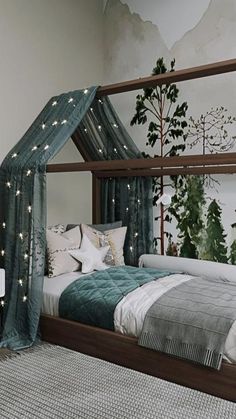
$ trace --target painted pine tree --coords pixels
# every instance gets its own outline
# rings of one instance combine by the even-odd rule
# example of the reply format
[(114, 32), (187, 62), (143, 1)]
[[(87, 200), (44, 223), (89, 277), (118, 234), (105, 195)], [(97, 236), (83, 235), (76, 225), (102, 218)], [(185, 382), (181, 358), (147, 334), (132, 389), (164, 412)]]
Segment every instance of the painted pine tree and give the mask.
[[(185, 131), (188, 125), (185, 118), (188, 107), (186, 102), (179, 104), (177, 103), (179, 91), (175, 84), (164, 85), (143, 89), (143, 94), (136, 95), (136, 111), (131, 121), (131, 125), (137, 124), (142, 125), (148, 122), (148, 132), (146, 145), (152, 147), (157, 146), (158, 152), (152, 156), (146, 153), (142, 153), (144, 157), (164, 157), (177, 155), (185, 150), (185, 143), (187, 136)], [(154, 219), (160, 223), (160, 232), (159, 236), (154, 238), (154, 244), (156, 248), (160, 242), (160, 252), (164, 255), (164, 246), (165, 236), (169, 236), (165, 229), (165, 222), (171, 221), (170, 217), (162, 205), (160, 205), (160, 214)], [(163, 193), (165, 188), (164, 177), (160, 176), (159, 178), (153, 178), (153, 205), (155, 206), (158, 199)], [(153, 68), (152, 75), (157, 75), (165, 73), (169, 71), (174, 71), (175, 64), (175, 60), (171, 61), (170, 69), (168, 71), (163, 59), (159, 58), (156, 63), (156, 66)], [(171, 184), (175, 187), (177, 180), (172, 177)]]
[(201, 176), (187, 176), (185, 179), (185, 183), (182, 190), (184, 192), (181, 204), (181, 208), (179, 207), (179, 203), (177, 203), (179, 212), (178, 221), (177, 227), (179, 230), (178, 238), (180, 239), (180, 256), (184, 257), (193, 258), (197, 259), (199, 254), (198, 247), (200, 243), (203, 229), (204, 228), (203, 213), (203, 209), (205, 202), (205, 196), (203, 184), (203, 180)]
[(222, 211), (219, 205), (215, 199), (210, 203), (207, 212), (206, 239), (204, 249), (203, 258), (207, 260), (219, 262), (226, 263), (228, 262), (226, 241), (225, 240), (226, 234), (224, 233), (224, 229), (221, 220), (221, 215)]
[(234, 240), (231, 245), (230, 250), (230, 260), (231, 264), (236, 265), (236, 240)]

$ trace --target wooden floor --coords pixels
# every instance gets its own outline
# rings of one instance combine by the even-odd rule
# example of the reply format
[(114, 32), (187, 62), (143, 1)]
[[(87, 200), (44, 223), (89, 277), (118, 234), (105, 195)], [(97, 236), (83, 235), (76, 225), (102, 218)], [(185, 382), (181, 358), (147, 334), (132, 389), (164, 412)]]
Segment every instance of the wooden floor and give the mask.
[(169, 356), (162, 353), (141, 347), (137, 345), (137, 339), (121, 335), (117, 333), (106, 330), (85, 325), (77, 322), (65, 320), (57, 317), (42, 315), (40, 322), (41, 334), (44, 341), (56, 344), (99, 358), (154, 376), (217, 396), (232, 401), (236, 402), (236, 365), (223, 362), (221, 370), (217, 371), (213, 369), (200, 366), (196, 364)]

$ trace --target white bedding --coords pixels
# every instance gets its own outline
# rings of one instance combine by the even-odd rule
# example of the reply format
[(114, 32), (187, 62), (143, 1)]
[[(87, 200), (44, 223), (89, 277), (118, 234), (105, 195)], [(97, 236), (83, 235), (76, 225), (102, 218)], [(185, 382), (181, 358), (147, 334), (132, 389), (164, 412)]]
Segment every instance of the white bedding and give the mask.
[[(152, 281), (133, 291), (123, 298), (118, 304), (114, 313), (114, 327), (116, 331), (126, 335), (138, 337), (141, 331), (144, 319), (147, 311), (154, 302), (169, 289), (192, 278), (192, 275), (180, 274), (176, 274), (161, 278), (157, 281)], [(80, 272), (75, 272), (51, 278), (45, 277), (44, 282), (43, 296), (42, 313), (57, 316), (59, 315), (58, 306), (60, 297), (65, 288), (75, 280), (84, 275)], [(231, 328), (225, 344), (225, 349), (224, 354), (226, 359), (230, 362), (236, 363), (236, 321)]]

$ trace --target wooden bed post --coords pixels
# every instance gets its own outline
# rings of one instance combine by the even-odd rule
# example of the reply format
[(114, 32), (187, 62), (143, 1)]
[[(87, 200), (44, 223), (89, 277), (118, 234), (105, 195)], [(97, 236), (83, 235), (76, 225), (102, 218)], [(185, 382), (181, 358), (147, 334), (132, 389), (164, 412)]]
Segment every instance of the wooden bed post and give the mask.
[(97, 178), (94, 173), (93, 175), (92, 173), (92, 220), (93, 224), (97, 224), (101, 223), (101, 179)]

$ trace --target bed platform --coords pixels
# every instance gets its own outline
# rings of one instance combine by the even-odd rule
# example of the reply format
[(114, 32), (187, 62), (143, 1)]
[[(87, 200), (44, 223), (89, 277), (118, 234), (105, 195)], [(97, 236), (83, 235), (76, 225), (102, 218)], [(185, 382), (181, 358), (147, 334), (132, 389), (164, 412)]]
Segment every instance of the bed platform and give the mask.
[(40, 320), (41, 336), (44, 341), (63, 346), (123, 366), (182, 385), (219, 397), (236, 402), (236, 365), (223, 362), (220, 371), (200, 366), (190, 362), (182, 360), (148, 349), (138, 346), (136, 338), (129, 337), (110, 331), (82, 324), (78, 322), (66, 320), (61, 318), (47, 315), (42, 315)]

